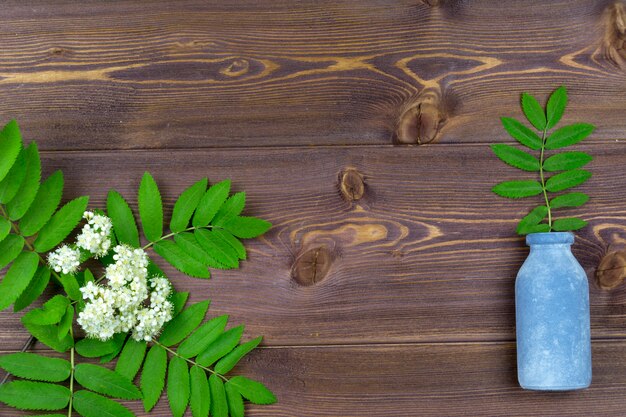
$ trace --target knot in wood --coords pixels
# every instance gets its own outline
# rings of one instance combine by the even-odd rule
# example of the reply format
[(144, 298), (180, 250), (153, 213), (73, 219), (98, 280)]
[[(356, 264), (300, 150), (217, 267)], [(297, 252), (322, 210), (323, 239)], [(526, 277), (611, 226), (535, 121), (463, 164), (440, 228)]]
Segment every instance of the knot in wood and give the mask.
[(426, 144), (434, 141), (439, 131), (440, 126), (444, 119), (444, 115), (441, 106), (440, 92), (437, 90), (428, 90), (421, 94), (419, 98), (401, 114), (397, 124), (396, 135), (396, 141), (401, 144)]
[(332, 261), (332, 254), (326, 245), (321, 246), (310, 249), (304, 252), (296, 258), (292, 271), (292, 277), (299, 285), (306, 286), (314, 285), (324, 279), (328, 272)]
[(249, 61), (245, 59), (238, 58), (233, 60), (227, 67), (221, 69), (220, 72), (223, 75), (233, 77), (244, 75), (249, 71), (250, 65)]
[(601, 261), (596, 271), (596, 278), (599, 286), (603, 289), (612, 289), (620, 285), (626, 277), (626, 251), (617, 251), (606, 254)]
[(621, 68), (626, 68), (626, 6), (622, 1), (617, 1), (606, 10), (604, 15), (605, 25), (605, 32), (603, 42), (603, 54), (608, 61)]
[(365, 190), (365, 185), (363, 177), (355, 168), (348, 168), (340, 174), (340, 190), (343, 197), (348, 201), (355, 201), (359, 200), (363, 197)]

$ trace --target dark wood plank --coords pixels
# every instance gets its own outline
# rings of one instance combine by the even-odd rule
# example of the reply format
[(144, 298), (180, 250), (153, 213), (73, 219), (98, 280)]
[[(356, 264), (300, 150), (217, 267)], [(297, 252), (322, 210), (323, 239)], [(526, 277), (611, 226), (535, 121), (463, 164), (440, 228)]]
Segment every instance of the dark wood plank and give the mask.
[[(230, 313), (233, 323), (245, 322), (250, 335), (265, 334), (267, 345), (290, 345), (387, 342), (514, 340), (513, 284), (515, 276), (528, 251), (521, 239), (514, 234), (515, 223), (537, 200), (507, 201), (489, 193), (495, 178), (519, 178), (528, 175), (498, 162), (486, 145), (449, 146), (435, 145), (409, 148), (364, 148), (338, 147), (316, 149), (153, 151), (44, 153), (43, 165), (47, 173), (59, 168), (64, 170), (67, 187), (66, 198), (90, 193), (92, 207), (103, 207), (107, 190), (115, 186), (136, 207), (135, 193), (144, 169), (151, 170), (161, 186), (168, 217), (177, 193), (197, 179), (207, 175), (212, 182), (231, 177), (236, 191), (248, 191), (248, 214), (268, 218), (276, 226), (263, 238), (247, 242), (250, 258), (239, 271), (215, 271), (212, 281), (186, 278), (168, 268), (178, 289), (192, 291), (191, 299), (213, 298), (212, 315)], [(623, 337), (626, 326), (626, 284), (609, 291), (598, 288), (593, 274), (605, 253), (622, 248), (626, 242), (626, 194), (624, 164), (626, 149), (622, 144), (580, 147), (596, 156), (590, 167), (595, 175), (581, 190), (593, 193), (589, 204), (568, 214), (586, 217), (591, 225), (579, 233), (573, 250), (590, 276), (593, 337)], [(0, 345), (8, 349), (20, 348), (23, 338), (17, 316), (2, 311), (0, 318)], [(341, 191), (340, 179), (351, 178), (352, 192)], [(358, 189), (360, 174), (364, 181), (362, 189)], [(362, 195), (356, 202), (348, 199)]]
[(519, 115), (518, 93), (527, 89), (543, 98), (560, 83), (570, 87), (571, 105), (563, 122), (592, 121), (600, 126), (594, 140), (622, 139), (626, 124), (625, 36), (620, 23), (626, 14), (622, 3), (611, 0), (500, 1), (496, 7), (491, 1), (302, 1), (158, 1), (72, 2), (45, 0), (34, 2), (4, 1), (0, 18), (0, 120), (19, 119), (28, 138), (37, 138), (44, 149), (82, 149), (347, 144), (391, 144), (403, 114), (408, 110), (406, 123), (417, 126), (402, 141), (434, 141), (454, 143), (489, 142), (506, 138), (496, 116)]
[[(433, 416), (521, 416), (608, 416), (622, 417), (624, 413), (623, 391), (626, 387), (626, 342), (596, 341), (593, 345), (593, 382), (591, 388), (583, 391), (563, 393), (539, 393), (521, 390), (516, 383), (515, 347), (513, 343), (482, 343), (297, 347), (260, 349), (252, 354), (247, 361), (234, 369), (233, 374), (241, 373), (261, 380), (276, 393), (280, 402), (271, 406), (248, 406), (246, 415), (275, 417), (352, 416), (424, 417)], [(151, 415), (156, 417), (172, 415), (163, 396)], [(21, 414), (0, 404), (0, 417), (15, 417)], [(140, 403), (129, 401), (128, 406), (137, 411), (137, 415), (144, 415)]]

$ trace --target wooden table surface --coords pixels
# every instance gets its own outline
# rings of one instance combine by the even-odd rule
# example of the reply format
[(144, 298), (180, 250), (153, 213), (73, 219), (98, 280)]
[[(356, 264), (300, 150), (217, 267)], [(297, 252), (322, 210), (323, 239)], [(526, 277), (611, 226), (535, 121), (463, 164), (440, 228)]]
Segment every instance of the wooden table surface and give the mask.
[[(39, 141), (45, 175), (62, 168), (66, 179), (66, 199), (90, 193), (92, 207), (103, 207), (107, 190), (114, 185), (136, 207), (135, 193), (144, 170), (150, 170), (163, 189), (167, 217), (179, 192), (198, 178), (233, 179), (234, 189), (248, 192), (247, 214), (267, 218), (276, 226), (264, 237), (247, 243), (251, 255), (239, 271), (216, 271), (210, 281), (189, 278), (167, 269), (178, 290), (191, 290), (191, 301), (212, 298), (212, 315), (230, 314), (232, 323), (246, 323), (246, 335), (265, 334), (264, 345), (237, 369), (265, 382), (280, 397), (276, 406), (248, 406), (249, 416), (624, 416), (626, 412), (626, 285), (622, 285), (626, 239), (626, 6), (622, 1), (413, 0), (305, 1), (139, 1), (4, 0), (0, 6), (0, 124), (18, 118), (26, 139)], [(528, 251), (522, 239), (514, 234), (515, 223), (533, 203), (504, 201), (489, 192), (497, 177), (515, 178), (517, 172), (496, 160), (487, 144), (512, 141), (500, 127), (499, 116), (520, 117), (519, 94), (527, 90), (543, 100), (561, 83), (569, 88), (570, 103), (563, 122), (587, 121), (599, 128), (580, 148), (596, 156), (590, 167), (595, 176), (580, 189), (594, 196), (587, 206), (571, 211), (591, 224), (579, 233), (573, 249), (590, 280), (593, 347), (593, 385), (586, 391), (548, 394), (522, 391), (516, 383), (513, 280)], [(18, 351), (28, 337), (16, 314), (0, 312), (0, 351)], [(162, 398), (152, 416), (169, 416), (168, 404)], [(0, 416), (22, 415), (1, 405)], [(606, 272), (596, 272), (604, 259)]]

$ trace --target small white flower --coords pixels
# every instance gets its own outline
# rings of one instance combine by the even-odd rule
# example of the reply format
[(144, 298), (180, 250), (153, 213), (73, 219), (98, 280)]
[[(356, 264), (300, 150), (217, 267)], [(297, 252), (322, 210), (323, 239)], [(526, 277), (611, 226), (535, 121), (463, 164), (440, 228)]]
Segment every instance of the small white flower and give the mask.
[(110, 236), (112, 228), (112, 224), (111, 219), (103, 215), (95, 214), (90, 211), (85, 211), (83, 217), (87, 220), (87, 224), (83, 228), (81, 232), (77, 237), (77, 246), (92, 253), (96, 258), (104, 255), (109, 251), (111, 244)]
[(48, 262), (51, 268), (58, 273), (61, 272), (64, 274), (73, 274), (77, 269), (80, 264), (80, 252), (76, 249), (74, 249), (66, 245), (58, 247), (55, 251), (48, 253)]

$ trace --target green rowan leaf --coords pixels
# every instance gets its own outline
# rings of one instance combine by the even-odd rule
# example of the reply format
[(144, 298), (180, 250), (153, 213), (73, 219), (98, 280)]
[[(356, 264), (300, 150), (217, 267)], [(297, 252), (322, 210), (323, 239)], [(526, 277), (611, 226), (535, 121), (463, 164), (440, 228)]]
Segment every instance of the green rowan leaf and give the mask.
[(545, 223), (540, 223), (542, 224), (532, 225), (534, 226), (529, 226), (523, 234), (538, 233), (546, 233), (551, 231), (549, 230), (551, 230), (549, 225)]
[(173, 417), (182, 417), (188, 405), (190, 393), (190, 384), (189, 371), (187, 363), (185, 359), (175, 356), (171, 358), (168, 369), (167, 382), (167, 395), (170, 407)]
[(114, 350), (100, 358), (100, 363), (106, 363), (118, 356), (121, 351), (123, 347), (127, 337), (127, 333), (115, 333), (113, 337)]
[(11, 225), (10, 221), (9, 221), (3, 217), (0, 217), (0, 242), (8, 235), (11, 229)]
[(523, 145), (531, 149), (536, 150), (541, 149), (542, 144), (542, 140), (537, 134), (527, 127), (518, 121), (511, 118), (503, 117), (501, 120), (503, 126), (508, 133), (519, 142)]
[(82, 300), (82, 294), (77, 279), (74, 275), (60, 273), (62, 274), (58, 274), (58, 279), (67, 295), (73, 300), (76, 301)]
[(245, 398), (255, 404), (262, 404), (260, 405), (272, 404), (276, 402), (276, 398), (272, 392), (261, 383), (242, 376), (235, 376), (229, 380), (228, 384), (232, 385), (234, 389), (238, 392)]
[(239, 392), (235, 389), (233, 385), (226, 383), (225, 388), (229, 411), (231, 417), (244, 417), (245, 410), (244, 405), (243, 398)]
[(228, 319), (228, 315), (223, 315), (210, 320), (203, 324), (178, 346), (177, 353), (184, 358), (191, 358), (203, 351), (223, 333)]
[(231, 245), (216, 235), (211, 231), (204, 229), (196, 229), (194, 232), (195, 238), (208, 254), (220, 263), (231, 268), (235, 268), (239, 266), (238, 255)]
[(193, 233), (186, 232), (178, 234), (174, 238), (176, 243), (183, 251), (206, 267), (219, 268), (223, 268), (223, 265), (206, 252), (197, 240)]
[(200, 278), (209, 278), (210, 274), (206, 266), (191, 256), (174, 242), (167, 240), (163, 240), (154, 244), (153, 247), (154, 251), (166, 260), (178, 270), (190, 276)]
[(210, 366), (230, 352), (236, 347), (240, 340), (244, 330), (244, 326), (240, 325), (225, 332), (212, 343), (202, 352), (197, 356), (196, 361), (199, 364), (206, 367)]
[(34, 200), (38, 191), (41, 178), (41, 163), (36, 142), (31, 142), (29, 146), (24, 149), (25, 154), (26, 170), (25, 176), (14, 198), (8, 202), (6, 206), (10, 219), (14, 221), (21, 219), (30, 207)]
[(141, 399), (142, 395), (138, 388), (127, 378), (116, 372), (98, 365), (86, 363), (81, 363), (75, 366), (74, 377), (82, 386), (95, 392), (116, 398), (127, 399)]
[(235, 236), (239, 238), (253, 238), (262, 235), (270, 229), (272, 225), (271, 223), (259, 218), (242, 216), (235, 216), (224, 222), (223, 227)]
[(514, 167), (527, 171), (539, 171), (540, 167), (539, 161), (536, 157), (509, 145), (505, 144), (493, 144), (491, 147), (492, 151), (504, 162)]
[(592, 176), (591, 172), (584, 170), (579, 169), (577, 170), (566, 171), (555, 175), (549, 178), (546, 182), (546, 189), (551, 192), (556, 192), (564, 190), (581, 184), (588, 180)]
[(221, 226), (227, 221), (234, 217), (239, 215), (243, 209), (245, 205), (245, 200), (246, 196), (245, 192), (240, 192), (233, 195), (227, 199), (215, 215), (211, 223), (217, 226)]
[(68, 404), (71, 394), (69, 389), (61, 385), (39, 382), (25, 381), (18, 380), (0, 385), (0, 401), (12, 407), (24, 410), (59, 410), (65, 408)]
[(51, 270), (45, 265), (40, 265), (37, 270), (33, 278), (26, 289), (22, 293), (14, 303), (14, 312), (18, 312), (27, 307), (43, 293), (50, 280)]
[(226, 230), (217, 228), (212, 230), (213, 234), (215, 235), (230, 245), (235, 251), (239, 259), (245, 260), (247, 256), (245, 248), (241, 241), (234, 236)]
[(560, 232), (565, 231), (573, 231), (578, 230), (586, 226), (587, 222), (581, 219), (575, 218), (564, 218), (558, 219), (553, 221), (553, 225), (552, 228), (556, 231)]
[(82, 417), (134, 417), (135, 415), (128, 409), (115, 401), (95, 393), (85, 390), (79, 390), (73, 394), (73, 407)]
[(211, 400), (210, 395), (210, 391), (205, 371), (196, 365), (191, 367), (190, 374), (190, 406), (193, 417), (207, 417), (209, 413)]
[(67, 203), (58, 211), (51, 218), (43, 227), (40, 231), (34, 243), (34, 247), (37, 252), (46, 252), (53, 248), (63, 241), (80, 222), (90, 197), (84, 196), (75, 199)]
[(205, 177), (183, 191), (175, 203), (170, 224), (170, 230), (174, 233), (178, 233), (184, 231), (188, 226), (190, 220), (200, 201), (205, 194), (208, 181)]
[(544, 170), (549, 171), (554, 171), (569, 170), (579, 168), (589, 163), (592, 159), (590, 155), (584, 152), (573, 151), (571, 152), (566, 152), (554, 155), (546, 159), (543, 166)]
[(21, 253), (25, 243), (25, 240), (21, 236), (13, 234), (10, 234), (1, 241), (0, 242), (0, 269), (5, 267), (14, 260)]
[(257, 347), (262, 340), (262, 335), (250, 341), (236, 347), (230, 352), (216, 363), (214, 370), (220, 374), (224, 375), (231, 371), (235, 366), (244, 356)]
[(62, 171), (56, 171), (44, 181), (39, 188), (32, 204), (28, 210), (20, 220), (19, 227), (22, 235), (27, 236), (31, 236), (37, 233), (50, 219), (58, 207), (61, 201), (64, 182)]
[(72, 305), (68, 305), (64, 314), (58, 326), (58, 331), (57, 336), (59, 339), (63, 339), (69, 332), (71, 328), (73, 322), (74, 314), (74, 309)]
[(0, 132), (0, 181), (2, 181), (10, 170), (14, 163), (22, 148), (22, 139), (18, 124), (15, 120), (11, 120)]
[(30, 323), (40, 325), (47, 325), (59, 323), (63, 317), (70, 302), (67, 298), (61, 295), (56, 295), (43, 304), (41, 308), (34, 309), (25, 314), (21, 319), (23, 323)]
[(567, 92), (565, 87), (561, 86), (554, 91), (551, 95), (547, 103), (547, 120), (546, 129), (550, 129), (556, 125), (560, 120), (563, 114), (567, 104)]
[(192, 225), (195, 227), (203, 227), (209, 224), (226, 200), (230, 191), (231, 184), (231, 180), (225, 180), (210, 187), (205, 193), (201, 199), (192, 220)]
[(73, 346), (74, 342), (73, 338), (68, 334), (59, 340), (58, 333), (58, 326), (54, 325), (38, 325), (27, 323), (23, 325), (36, 339), (56, 351), (62, 353), (68, 350)]
[(71, 366), (69, 362), (63, 359), (46, 357), (38, 354), (21, 352), (0, 356), (0, 367), (15, 376), (27, 379), (51, 382), (59, 382), (64, 381), (69, 378)]
[(184, 310), (177, 316), (167, 323), (164, 328), (158, 341), (165, 346), (171, 346), (177, 344), (185, 338), (198, 327), (204, 318), (209, 306), (209, 300), (205, 300), (194, 304)]
[(536, 129), (541, 131), (545, 129), (546, 125), (546, 116), (544, 111), (542, 107), (534, 97), (526, 93), (523, 92), (521, 102), (523, 111), (528, 120)]
[(25, 152), (23, 148), (19, 153), (13, 165), (2, 181), (0, 181), (0, 204), (5, 204), (11, 201), (17, 193), (26, 174), (26, 169)]
[(22, 293), (28, 286), (36, 272), (39, 263), (39, 259), (36, 253), (32, 252), (21, 252), (8, 270), (0, 283), (0, 311), (5, 309), (17, 300)]
[(173, 312), (172, 317), (176, 317), (180, 313), (184, 307), (187, 301), (190, 292), (174, 292), (171, 296), (171, 301), (173, 305)]
[(100, 340), (91, 338), (85, 338), (76, 342), (75, 349), (77, 353), (84, 357), (89, 358), (102, 357), (100, 356), (106, 355), (112, 352), (116, 349), (116, 342), (113, 338), (105, 341)]
[(585, 123), (578, 123), (566, 126), (565, 126), (554, 131), (547, 139), (545, 145), (545, 149), (549, 150), (553, 150), (573, 145), (581, 141), (591, 134), (594, 130), (595, 126)]
[(141, 367), (144, 359), (147, 347), (147, 343), (144, 341), (137, 341), (132, 338), (129, 338), (126, 343), (116, 364), (115, 371), (132, 381)]
[(110, 190), (107, 197), (107, 213), (112, 222), (115, 235), (117, 239), (120, 243), (125, 243), (135, 248), (140, 246), (139, 234), (135, 218), (130, 207), (123, 197), (116, 190)]
[(577, 192), (574, 192), (562, 195), (553, 198), (550, 202), (550, 206), (554, 209), (564, 207), (576, 207), (580, 206), (584, 204), (589, 200), (589, 196), (583, 193)]
[(139, 189), (138, 198), (138, 206), (144, 235), (148, 241), (155, 242), (161, 238), (163, 231), (163, 210), (161, 196), (157, 185), (153, 177), (149, 172), (145, 172), (142, 179)]
[(228, 405), (223, 381), (216, 375), (212, 374), (209, 378), (209, 384), (211, 396), (210, 407), (210, 415), (213, 417), (228, 417)]
[(536, 207), (518, 223), (517, 230), (516, 230), (518, 234), (523, 235), (529, 233), (529, 231), (540, 223), (546, 216), (548, 212), (548, 208), (543, 205)]
[(167, 353), (160, 345), (154, 345), (149, 350), (145, 360), (141, 376), (141, 389), (143, 396), (144, 409), (147, 413), (155, 406), (159, 399), (164, 388), (167, 363)]
[(500, 196), (510, 198), (522, 198), (541, 194), (543, 190), (541, 185), (538, 181), (530, 180), (523, 180), (521, 181), (506, 181), (498, 184), (492, 188), (493, 192)]

